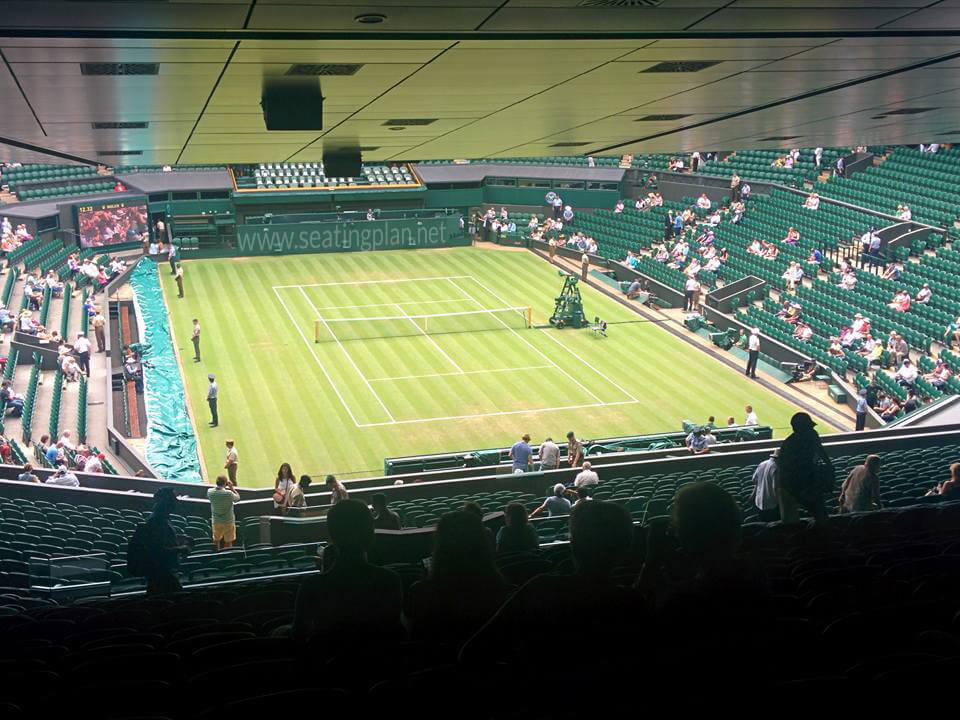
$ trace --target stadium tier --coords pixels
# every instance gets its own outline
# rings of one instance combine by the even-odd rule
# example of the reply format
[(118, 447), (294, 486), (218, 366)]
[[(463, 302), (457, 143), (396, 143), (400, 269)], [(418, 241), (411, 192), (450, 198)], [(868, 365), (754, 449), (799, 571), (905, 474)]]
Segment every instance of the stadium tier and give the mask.
[(7, 80), (0, 137), (0, 720), (76, 716), (115, 720), (408, 713), (420, 717), (521, 718), (778, 711), (921, 712), (920, 698), (949, 694), (960, 651), (960, 148), (953, 143), (955, 3), (822, 3), (811, 11), (779, 2), (392, 2), (368, 9), (315, 1), (122, 3), (52, 0), (4, 4), (0, 51)]

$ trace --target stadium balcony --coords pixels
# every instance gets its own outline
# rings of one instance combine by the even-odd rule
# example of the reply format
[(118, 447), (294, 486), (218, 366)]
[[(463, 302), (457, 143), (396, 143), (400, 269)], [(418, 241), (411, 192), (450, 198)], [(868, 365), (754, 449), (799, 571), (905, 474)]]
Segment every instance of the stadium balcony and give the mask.
[(118, 175), (138, 174), (143, 173), (176, 172), (189, 172), (220, 171), (226, 169), (227, 165), (179, 164), (173, 165), (131, 165), (119, 166), (112, 168), (111, 172)]
[(404, 163), (394, 164), (362, 165), (362, 176), (352, 177), (327, 177), (324, 173), (323, 163), (310, 162), (306, 163), (261, 163), (257, 165), (239, 165), (229, 166), (236, 191), (307, 191), (353, 189), (364, 190), (375, 190), (420, 188), (424, 186), (409, 165)]
[(893, 150), (880, 165), (873, 166), (848, 178), (832, 178), (825, 183), (821, 194), (892, 215), (896, 215), (898, 206), (906, 204), (910, 207), (913, 220), (939, 227), (953, 228), (953, 224), (960, 216), (960, 202), (957, 198), (956, 187), (960, 179), (960, 148), (943, 149), (936, 153), (921, 153), (915, 148), (904, 147)]

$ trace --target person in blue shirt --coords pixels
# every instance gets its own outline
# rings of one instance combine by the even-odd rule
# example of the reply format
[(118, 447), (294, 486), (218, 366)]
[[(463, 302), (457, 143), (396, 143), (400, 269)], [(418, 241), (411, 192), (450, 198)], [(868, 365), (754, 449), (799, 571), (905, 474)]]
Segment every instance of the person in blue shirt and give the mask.
[(855, 430), (860, 431), (864, 430), (868, 407), (866, 387), (859, 390), (856, 407), (856, 421)]
[(529, 434), (524, 434), (520, 440), (512, 446), (509, 456), (512, 460), (512, 472), (516, 474), (529, 471), (532, 450), (529, 444), (530, 440)]
[(704, 454), (708, 452), (710, 445), (703, 427), (698, 427), (691, 432), (686, 438), (685, 442), (688, 449), (694, 455)]
[(679, 237), (682, 233), (683, 229), (683, 219), (681, 214), (674, 215), (674, 233), (675, 237)]

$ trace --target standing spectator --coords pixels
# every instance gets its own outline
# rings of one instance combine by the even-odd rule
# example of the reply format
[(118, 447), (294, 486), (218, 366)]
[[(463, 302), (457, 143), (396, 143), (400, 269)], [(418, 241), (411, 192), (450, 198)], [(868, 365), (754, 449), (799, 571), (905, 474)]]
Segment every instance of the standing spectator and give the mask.
[(760, 522), (774, 522), (780, 520), (779, 503), (776, 484), (778, 449), (774, 449), (769, 458), (759, 464), (753, 475), (754, 491), (754, 504), (758, 511)]
[(555, 470), (558, 466), (559, 460), (559, 447), (552, 439), (552, 437), (547, 437), (541, 445), (538, 452), (540, 464), (540, 470), (543, 471)]
[(155, 234), (158, 239), (162, 242), (166, 237), (166, 228), (164, 220), (162, 215), (158, 217), (158, 218), (155, 224)]
[(530, 438), (530, 434), (524, 434), (521, 439), (512, 446), (509, 452), (509, 457), (512, 461), (512, 473), (519, 474), (529, 471), (532, 453), (532, 449), (529, 444)]
[(684, 286), (684, 311), (692, 311), (696, 309), (695, 298), (701, 286), (695, 277), (688, 277)]
[(195, 356), (194, 361), (199, 362), (201, 361), (200, 348), (200, 340), (201, 328), (198, 319), (193, 319), (193, 323), (191, 339), (194, 347)]
[(779, 452), (776, 484), (779, 496), (781, 518), (786, 524), (799, 522), (798, 510), (801, 506), (808, 511), (818, 525), (828, 520), (823, 494), (832, 489), (834, 470), (815, 429), (816, 424), (807, 413), (799, 412), (791, 417), (792, 434), (783, 441)]
[(748, 342), (748, 360), (745, 373), (748, 377), (756, 379), (756, 371), (759, 354), (760, 343), (759, 328), (754, 327), (751, 330)]
[(571, 508), (571, 502), (566, 496), (567, 488), (561, 483), (557, 483), (553, 489), (553, 494), (545, 499), (542, 505), (537, 508), (530, 514), (530, 518), (537, 517), (546, 510), (548, 517), (559, 515), (568, 515)]
[(238, 454), (233, 440), (229, 439), (225, 441), (226, 452), (224, 468), (227, 472), (231, 486), (238, 486), (237, 478), (238, 462)]
[(459, 511), (443, 515), (437, 525), (429, 576), (411, 587), (408, 619), (412, 637), (415, 641), (428, 640), (457, 646), (468, 638), (481, 626), (490, 619), (508, 596), (508, 585), (497, 568), (487, 531), (478, 518), (470, 513)]
[(505, 525), (498, 532), (496, 542), (498, 553), (534, 551), (539, 549), (539, 537), (533, 525), (529, 523), (528, 514), (524, 505), (518, 502), (510, 502), (505, 509)]
[(220, 475), (216, 481), (216, 487), (209, 489), (207, 495), (211, 507), (212, 541), (215, 549), (219, 551), (222, 543), (223, 549), (228, 549), (232, 547), (236, 539), (236, 525), (234, 509), (234, 504), (240, 500), (239, 494), (235, 491), (233, 483), (228, 480), (226, 476)]
[[(208, 374), (209, 383), (207, 396), (207, 400), (211, 415), (210, 427), (218, 427), (218, 387), (213, 374)], [(194, 344), (198, 347), (198, 343)]]
[(78, 332), (76, 340), (73, 345), (73, 349), (80, 367), (86, 375), (89, 380), (90, 377), (90, 358), (91, 344), (88, 338), (82, 332)]
[(817, 147), (814, 151), (814, 157), (815, 165), (818, 171), (821, 169), (821, 165), (823, 152), (823, 147)]
[(399, 515), (389, 509), (385, 495), (381, 493), (376, 493), (371, 496), (371, 504), (374, 514), (374, 525), (375, 529), (393, 530), (402, 530), (402, 523)]
[(94, 331), (99, 353), (104, 353), (106, 348), (105, 335), (105, 331), (106, 319), (101, 310), (97, 309), (96, 313), (90, 321)]
[(583, 457), (583, 445), (575, 436), (574, 431), (567, 432), (567, 462), (571, 468), (578, 467)]
[(871, 454), (866, 457), (864, 464), (854, 467), (848, 475), (842, 486), (838, 502), (840, 513), (847, 513), (868, 511), (881, 508), (878, 474), (881, 462), (879, 455)]
[(328, 491), (331, 492), (331, 505), (336, 505), (344, 501), (348, 500), (349, 496), (345, 486), (331, 474), (326, 476), (325, 481), (325, 485)]
[(170, 275), (175, 275), (177, 268), (178, 249), (175, 243), (171, 242), (168, 249), (167, 258), (171, 271)]
[(731, 176), (730, 187), (732, 201), (739, 201), (741, 196), (741, 189), (740, 187), (741, 179), (735, 170)]
[(189, 550), (189, 546), (178, 537), (170, 521), (170, 516), (176, 508), (178, 500), (172, 487), (162, 487), (154, 495), (154, 505), (152, 513), (146, 522), (138, 528), (130, 542), (128, 550), (128, 565), (139, 565), (138, 569), (131, 566), (131, 574), (140, 574), (146, 579), (146, 595), (179, 592), (182, 588), (176, 572), (181, 554)]
[(31, 463), (26, 463), (23, 467), (23, 472), (17, 476), (17, 480), (21, 482), (26, 482), (39, 483), (41, 482), (38, 476), (33, 473), (33, 467)]
[(664, 233), (663, 238), (664, 242), (669, 241), (673, 236), (673, 226), (674, 224), (673, 211), (670, 209), (665, 217)]
[(558, 221), (561, 217), (563, 208), (563, 201), (561, 197), (557, 195), (554, 198), (552, 202), (553, 214), (554, 219)]
[(273, 496), (274, 508), (281, 511), (286, 505), (290, 491), (296, 486), (295, 476), (289, 463), (283, 462), (279, 468), (275, 483)]
[(844, 161), (842, 156), (839, 156), (835, 162), (833, 169), (833, 173), (835, 177), (841, 177), (841, 178), (845, 176), (845, 166)]
[(574, 487), (580, 488), (592, 485), (597, 485), (599, 482), (599, 476), (592, 468), (590, 461), (584, 461), (581, 472), (576, 475), (574, 482)]
[(307, 506), (305, 494), (311, 483), (312, 479), (307, 475), (302, 475), (299, 480), (299, 483), (289, 491), (286, 501), (285, 511), (294, 508), (303, 508)]
[(856, 418), (855, 431), (859, 432), (864, 430), (869, 405), (867, 401), (867, 391), (865, 387), (859, 390), (856, 406)]

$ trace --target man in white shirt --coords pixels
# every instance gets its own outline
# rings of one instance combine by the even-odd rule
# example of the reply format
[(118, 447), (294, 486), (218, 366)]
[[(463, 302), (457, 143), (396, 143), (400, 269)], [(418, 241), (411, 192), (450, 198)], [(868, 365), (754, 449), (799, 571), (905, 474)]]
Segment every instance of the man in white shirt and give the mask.
[(909, 359), (904, 359), (903, 363), (894, 376), (898, 383), (902, 386), (912, 387), (916, 382), (918, 375), (917, 369)]
[(684, 311), (692, 311), (696, 309), (696, 295), (700, 288), (700, 283), (692, 276), (686, 280), (684, 287)]
[(580, 488), (591, 485), (597, 485), (599, 482), (599, 478), (597, 473), (591, 469), (591, 463), (588, 461), (584, 461), (581, 472), (575, 477), (574, 484), (575, 488)]
[(88, 338), (81, 332), (77, 334), (77, 338), (73, 345), (73, 349), (77, 356), (78, 364), (89, 380), (90, 374), (90, 362), (91, 344)]
[(557, 195), (552, 202), (553, 207), (554, 219), (560, 219), (563, 208), (563, 203), (562, 199)]
[(748, 341), (748, 360), (745, 373), (748, 377), (756, 379), (756, 370), (759, 354), (760, 343), (759, 328), (754, 327), (751, 331)]
[(778, 495), (776, 485), (778, 449), (774, 449), (770, 457), (760, 463), (753, 475), (754, 491), (754, 504), (758, 511), (760, 522), (774, 522), (780, 519)]
[(711, 202), (705, 193), (698, 198), (697, 203), (697, 207), (702, 209), (707, 210), (711, 208)]
[(819, 197), (817, 193), (813, 193), (809, 195), (804, 203), (803, 207), (807, 209), (816, 210), (819, 208), (820, 201)]
[(744, 425), (753, 426), (758, 425), (758, 418), (751, 405), (747, 405), (745, 408), (746, 417), (745, 418)]
[(924, 303), (928, 303), (932, 295), (932, 291), (930, 289), (928, 284), (924, 283), (922, 287), (918, 292), (916, 298), (916, 302), (926, 304)]
[(539, 460), (541, 465), (540, 470), (543, 471), (552, 470), (557, 468), (559, 459), (559, 447), (552, 439), (552, 437), (547, 437), (543, 442), (539, 448), (538, 453)]
[(818, 170), (821, 168), (822, 157), (823, 153), (823, 147), (817, 147), (814, 151), (814, 156), (815, 164)]
[(71, 487), (80, 487), (79, 481), (75, 474), (69, 472), (66, 466), (60, 465), (56, 472), (45, 481), (45, 484), (50, 484)]
[(98, 454), (90, 456), (84, 465), (83, 471), (87, 473), (103, 474), (104, 470), (102, 462), (105, 457), (102, 452)]

